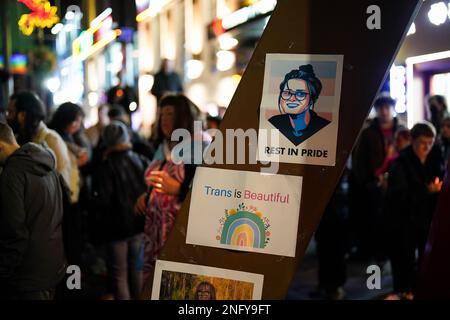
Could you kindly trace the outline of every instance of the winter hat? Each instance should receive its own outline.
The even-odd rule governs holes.
[[[130,140],[129,136],[128,129],[122,122],[116,121],[112,121],[108,126],[104,128],[102,135],[103,142],[106,147],[110,147],[121,144],[130,144]]]

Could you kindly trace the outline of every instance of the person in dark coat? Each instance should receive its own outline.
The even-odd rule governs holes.
[[[432,123],[436,130],[439,136],[441,132],[441,127],[445,118],[449,116],[447,104],[445,97],[441,95],[435,95],[428,98],[428,120]]]
[[[103,142],[107,148],[104,154],[103,161],[94,174],[93,181],[94,202],[98,213],[97,229],[107,244],[111,258],[109,269],[113,280],[113,288],[116,300],[138,299],[142,286],[142,271],[136,270],[143,237],[144,225],[144,218],[134,214],[134,205],[139,196],[147,189],[144,178],[145,169],[149,163],[147,159],[133,152],[131,145],[127,127],[122,122],[114,121],[104,129],[102,137]]]
[[[0,178],[0,288],[0,295],[7,299],[48,300],[53,299],[57,285],[63,278],[66,272],[66,262],[64,250],[62,227],[63,210],[62,180],[56,171],[56,162],[55,157],[49,149],[45,149],[33,143],[29,143],[20,147],[17,143],[10,127],[5,124],[0,123],[0,160],[4,165],[4,169]]]
[[[450,232],[450,217],[449,213],[450,203],[450,175],[447,173],[450,172],[450,163],[448,161],[446,171],[447,172],[439,198],[436,210],[433,217],[433,221],[424,256],[421,263],[417,288],[414,296],[415,300],[429,300],[433,299],[446,300],[450,300],[450,278],[447,273],[450,269]]]
[[[415,282],[417,262],[421,260],[425,250],[425,246],[437,200],[438,194],[442,186],[442,174],[439,157],[433,155],[432,150],[436,133],[434,127],[428,123],[418,123],[411,130],[412,145],[403,150],[393,164],[389,172],[388,185],[386,197],[385,226],[389,257],[391,261],[395,295],[411,300]],[[419,260],[416,262],[416,249],[419,253]]]
[[[144,139],[140,134],[131,127],[130,123],[129,118],[122,107],[117,105],[112,105],[108,114],[108,116],[111,121],[117,121],[121,122],[127,126],[131,142],[133,149],[133,151],[151,160],[153,158],[155,151],[151,144]]]
[[[446,169],[450,158],[450,117],[446,117],[442,122],[441,131],[439,139],[437,143],[437,144],[440,149],[442,156],[442,165],[444,169]]]
[[[154,84],[150,92],[156,97],[158,103],[164,95],[171,94],[183,93],[183,87],[182,82],[180,77],[174,70],[173,61],[167,59],[163,59],[160,71],[155,75],[154,80]]]
[[[108,90],[107,95],[107,103],[110,105],[121,105],[130,117],[132,116],[130,115],[138,109],[134,110],[130,108],[132,103],[138,104],[138,98],[135,92],[131,87],[126,84],[124,84],[122,80],[123,76],[119,73],[117,77],[119,81],[118,85],[115,86]]]
[[[395,134],[402,127],[394,116],[395,100],[388,96],[381,96],[375,101],[374,106],[377,115],[362,132],[353,154],[352,168],[349,180],[350,184],[350,193],[349,195],[351,204],[350,217],[350,223],[355,235],[355,244],[357,248],[357,254],[358,258],[367,259],[376,258],[377,262],[382,263],[384,255],[378,230],[382,221],[382,213],[383,191],[376,173],[383,167],[386,159],[393,155]]]

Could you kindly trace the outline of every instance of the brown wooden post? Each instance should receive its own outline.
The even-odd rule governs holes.
[[[420,7],[422,0],[363,0],[341,1],[315,0],[280,0],[254,53],[240,84],[228,109],[221,127],[223,134],[227,128],[259,128],[259,110],[263,89],[265,58],[267,53],[343,55],[344,59],[336,163],[335,167],[327,167],[295,164],[281,164],[279,174],[303,176],[303,190],[298,232],[296,258],[291,258],[255,253],[241,252],[186,244],[186,237],[190,200],[188,196],[177,219],[176,224],[159,258],[163,260],[209,266],[260,274],[264,274],[263,299],[284,299],[294,274],[303,258],[306,249],[343,171],[345,165],[374,101],[404,38]],[[381,29],[370,30],[367,26],[367,19],[371,16],[366,11],[370,5],[377,5],[381,10]],[[262,165],[217,165],[212,167],[259,172]],[[148,300],[151,295],[152,277],[146,285],[143,297]]]

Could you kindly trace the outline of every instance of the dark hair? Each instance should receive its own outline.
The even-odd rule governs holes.
[[[281,97],[281,93],[288,84],[289,80],[295,79],[304,80],[309,88],[311,98],[313,103],[315,103],[319,97],[322,90],[322,84],[319,78],[317,78],[314,72],[312,64],[307,65],[302,65],[297,69],[293,70],[287,74],[286,74],[284,79],[280,85],[280,99]]]
[[[386,105],[393,107],[396,105],[396,100],[389,96],[380,96],[375,100],[374,105],[375,109],[378,109]]]
[[[192,134],[194,131],[194,122],[197,118],[198,112],[198,108],[185,96],[181,94],[175,95],[166,95],[160,100],[159,105],[160,109],[169,106],[173,106],[175,109],[175,118],[174,129],[184,129],[188,130]],[[158,122],[158,135],[157,139],[160,143],[164,139],[164,135],[161,128],[161,117],[159,117]]]
[[[446,100],[444,96],[440,95],[434,95],[430,97],[429,96],[428,101],[429,106],[434,99],[437,103],[443,105],[443,110],[444,112],[448,110]]]
[[[49,127],[57,132],[62,136],[65,132],[65,131],[73,122],[77,120],[78,117],[84,117],[84,113],[82,109],[79,105],[72,103],[68,102],[61,105],[56,111],[53,116]]]
[[[215,122],[219,127],[220,125],[222,121],[223,120],[219,117],[215,117],[210,115],[208,115],[206,120],[208,121]]]
[[[203,282],[201,282],[198,286],[197,284],[195,295],[195,300],[198,300],[198,298],[200,291],[199,289],[202,287],[206,287],[209,289],[210,295],[210,300],[216,300],[216,290],[214,286],[210,283],[205,281]]]
[[[414,141],[415,140],[422,136],[429,137],[433,138],[436,137],[436,130],[432,124],[424,121],[425,122],[417,123],[411,130],[411,137]]]
[[[12,144],[16,143],[16,140],[13,131],[10,126],[5,123],[0,122],[0,141],[4,142],[8,144]]]
[[[445,117],[442,121],[442,124],[449,123],[450,123],[450,116]]]
[[[26,113],[24,130],[19,135],[19,143],[24,144],[32,141],[34,136],[36,133],[41,122],[45,120],[46,114],[44,105],[40,98],[34,93],[29,91],[24,91],[17,93],[13,94],[10,98],[10,100],[15,102],[15,112],[17,117],[20,112]]]
[[[115,104],[111,106],[109,111],[108,113],[108,117],[111,119],[116,119],[123,116],[127,115],[127,114],[124,108],[120,105]]]

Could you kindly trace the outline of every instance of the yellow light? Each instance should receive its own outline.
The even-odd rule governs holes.
[[[137,23],[138,22],[141,22],[145,20],[146,19],[151,16],[151,11],[149,7],[148,9],[146,9],[139,14],[136,18]]]
[[[50,2],[46,0],[33,0],[29,1],[20,1],[32,10],[30,13],[22,15],[18,23],[20,29],[24,35],[29,36],[32,34],[35,28],[50,28],[59,22],[59,18],[56,13],[58,9],[56,6],[51,6]]]
[[[161,12],[164,6],[169,4],[172,0],[152,0],[150,4],[149,8],[146,9],[139,14],[136,18],[136,22],[141,22],[147,19],[147,18],[154,17],[159,13]]]
[[[234,74],[232,77],[232,78],[236,84],[239,84],[240,80],[241,82],[242,76],[238,74]]]
[[[102,39],[93,45],[87,54],[83,57],[84,59],[82,60],[84,60],[93,55],[102,49],[117,38],[117,36],[116,32],[112,32],[110,36],[103,39]]]
[[[91,56],[114,40],[122,34],[122,31],[119,29],[115,29],[117,30],[112,31],[110,35],[94,44],[86,54],[80,57],[81,53],[81,42],[82,38],[86,34],[81,35],[73,41],[72,49],[72,53],[74,57],[84,60]],[[95,32],[101,29],[104,24],[103,20],[102,22],[96,24],[85,31],[86,33],[90,33],[93,36]]]

